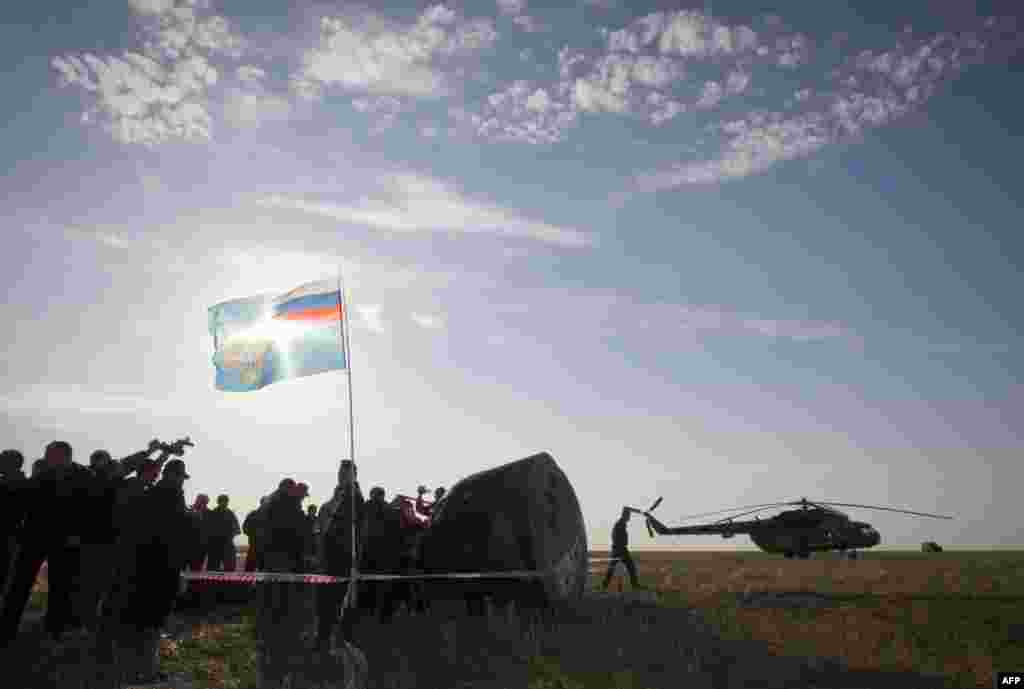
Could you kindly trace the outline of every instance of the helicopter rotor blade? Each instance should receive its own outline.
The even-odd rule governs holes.
[[[740,507],[697,514],[682,517],[677,521],[684,521],[727,513],[753,509],[758,508],[768,508],[785,506],[792,503],[768,503],[770,504],[751,505]]]
[[[649,512],[653,512],[661,503],[663,501],[663,497],[659,497],[651,506],[647,511]]]
[[[718,520],[713,523],[717,524],[729,522],[737,518],[767,510],[777,506],[778,505],[767,505],[733,515],[729,517]]]
[[[646,528],[650,538],[654,538],[654,534],[651,522],[649,517],[645,519]]]
[[[832,502],[820,502],[819,504],[868,509],[895,512],[940,519],[953,519],[952,516],[920,512],[888,507]],[[815,503],[808,501],[810,505]]]

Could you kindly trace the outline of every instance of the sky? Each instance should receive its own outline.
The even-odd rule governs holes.
[[[34,458],[56,437],[70,441],[80,463],[97,447],[126,456],[151,440],[192,436],[186,495],[227,493],[242,514],[287,476],[309,483],[314,504],[329,498],[338,462],[349,455],[349,382],[361,484],[408,494],[542,451],[550,452],[576,488],[592,545],[605,545],[620,508],[665,499],[656,514],[669,525],[684,515],[742,505],[807,498],[897,507],[956,516],[951,522],[851,509],[881,531],[883,544],[1024,545],[1019,486],[1024,485],[1021,192],[1018,163],[1024,158],[1024,85],[1019,24],[1012,3],[826,3],[581,1],[555,4],[516,0],[446,4],[166,0],[16,4],[0,26],[3,249],[0,260],[8,343],[2,366],[0,443]],[[351,368],[234,394],[215,391],[207,308],[224,300],[289,289],[341,272],[351,295]],[[677,544],[722,546],[722,539],[690,537]],[[653,542],[635,521],[631,544]]]

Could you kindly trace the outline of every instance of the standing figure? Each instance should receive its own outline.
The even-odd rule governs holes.
[[[18,533],[24,517],[21,489],[25,484],[26,477],[23,471],[25,459],[21,452],[12,449],[0,452],[0,601],[2,601],[7,578],[16,554]]]
[[[18,450],[4,450],[0,455],[0,601],[3,600],[7,582],[16,557],[18,536],[24,515],[21,490],[26,480],[23,472],[24,456]]]
[[[222,494],[217,497],[217,507],[203,516],[206,524],[205,532],[207,536],[207,569],[213,571],[235,571],[237,566],[234,539],[241,531],[236,515],[229,507],[229,495]]]
[[[261,508],[266,504],[268,497],[263,495],[259,502],[259,507],[247,514],[242,526],[243,533],[248,537],[248,547],[246,552],[244,569],[247,573],[263,569],[259,565],[262,516]]]
[[[112,596],[111,611],[115,617],[110,621],[117,627],[119,645],[127,652],[119,664],[127,670],[134,681],[149,682],[166,680],[166,676],[158,671],[159,658],[158,651],[159,632],[173,608],[177,597],[180,574],[190,555],[191,527],[182,486],[189,477],[182,459],[173,459],[164,466],[162,479],[143,496],[139,511],[140,521],[124,534],[121,546],[128,551],[120,559],[116,588]]]
[[[399,537],[399,573],[408,576],[420,573],[420,560],[421,546],[425,531],[429,524],[429,518],[419,513],[411,499],[400,497],[397,502],[400,526]],[[404,602],[409,613],[426,611],[426,599],[422,582],[408,580],[402,582],[397,588],[396,597]]]
[[[366,528],[364,534],[361,561],[361,571],[374,574],[397,574],[400,570],[399,561],[402,545],[402,536],[399,510],[387,503],[384,488],[376,486],[370,490],[370,500],[366,507]],[[379,615],[382,621],[389,622],[395,610],[396,593],[404,593],[407,587],[407,582],[374,581],[364,584],[367,603],[365,607]]]
[[[306,515],[307,529],[310,536],[309,545],[309,549],[306,555],[306,561],[309,563],[315,563],[316,551],[316,541],[319,535],[317,527],[318,519],[318,506],[314,504],[307,505]]]
[[[192,530],[192,547],[189,562],[189,569],[197,572],[202,571],[208,554],[208,531],[209,527],[208,518],[210,511],[208,507],[209,501],[209,495],[201,493],[196,496],[192,506],[189,510],[190,521]]]
[[[338,473],[338,482],[331,500],[321,508],[319,515],[321,530],[318,552],[322,571],[330,576],[347,577],[351,575],[353,545],[360,541],[365,513],[365,501],[356,477],[357,470],[352,460],[342,460]],[[344,600],[350,584],[344,583],[317,586],[317,647],[323,651],[329,648],[334,628],[338,621],[339,607]],[[347,609],[342,614],[341,628],[343,639],[348,642],[352,642],[353,609]],[[353,528],[355,532],[355,540],[353,543]]]
[[[159,440],[153,440],[146,449],[117,461],[105,450],[96,450],[90,457],[90,490],[88,496],[88,511],[80,516],[89,522],[84,534],[81,551],[81,579],[77,588],[76,615],[89,631],[97,631],[101,606],[112,586],[117,553],[117,540],[125,518],[121,512],[123,499],[140,496],[157,476],[151,469],[149,476],[138,480],[125,478],[126,474],[152,466],[159,467],[170,455],[170,451]],[[163,452],[158,460],[151,460],[149,455],[158,450]]]
[[[612,532],[612,541],[611,558],[603,584],[602,589],[606,591],[619,561],[625,565],[630,578],[631,586],[635,589],[644,590],[645,588],[639,583],[635,564],[628,550],[628,532],[627,527],[631,514],[630,509],[624,508],[619,519],[615,523]]]
[[[431,504],[427,502],[426,496],[429,492],[426,486],[420,485],[417,489],[417,497],[415,503],[415,509],[418,514],[427,517],[429,517]]]
[[[38,474],[26,481],[19,491],[22,498],[24,521],[18,555],[0,615],[0,648],[10,643],[16,638],[22,616],[42,563],[47,560],[49,592],[44,626],[52,642],[59,642],[64,632],[76,624],[73,619],[72,594],[80,557],[79,551],[84,524],[74,516],[84,514],[83,500],[88,494],[88,470],[72,461],[72,447],[65,441],[54,441],[47,446],[43,465]]]
[[[274,686],[292,671],[290,659],[298,655],[298,647],[311,612],[309,602],[311,595],[306,585],[298,582],[276,582],[268,581],[260,586],[260,606],[257,622],[258,653],[261,685]],[[265,572],[298,573],[302,571],[311,536],[301,506],[305,491],[300,485],[293,484],[265,506],[265,528],[260,545]]]

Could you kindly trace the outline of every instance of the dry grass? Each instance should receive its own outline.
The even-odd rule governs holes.
[[[753,552],[640,553],[637,558],[642,580],[660,590],[703,611],[726,637],[765,641],[776,654],[816,655],[839,658],[851,668],[897,670],[942,674],[955,686],[990,686],[996,670],[1024,666],[1024,645],[1011,639],[1010,626],[1024,619],[1024,552],[951,552],[933,554],[882,552],[866,554],[855,562],[830,555],[808,560],[789,560]],[[743,605],[743,597],[765,592],[811,592],[831,597],[827,605],[812,610]]]
[[[858,562],[825,557],[800,562],[752,552],[637,553],[641,579],[659,591],[659,604],[632,604],[613,600],[594,601],[541,619],[510,611],[479,619],[441,612],[424,617],[400,617],[387,627],[368,620],[357,627],[357,637],[370,662],[372,688],[521,686],[531,689],[653,689],[673,687],[811,686],[807,657],[835,658],[854,671],[898,671],[920,675],[941,675],[951,687],[990,686],[995,670],[1024,667],[1024,653],[1008,639],[1008,626],[1024,619],[1024,553],[870,553]],[[196,688],[238,689],[253,686],[255,670],[251,612],[215,622],[194,617],[177,638],[162,644],[166,668],[190,672]],[[744,604],[743,595],[800,591],[829,595],[826,606],[814,609],[765,608]],[[881,675],[856,674],[844,685],[835,672],[814,686],[890,686]],[[604,565],[595,563],[595,584],[603,574]]]

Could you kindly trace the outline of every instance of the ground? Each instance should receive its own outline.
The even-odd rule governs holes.
[[[655,592],[632,594],[620,571],[609,595],[590,595],[583,603],[540,620],[525,611],[494,611],[484,618],[467,618],[460,610],[442,607],[429,617],[398,617],[390,627],[367,621],[357,627],[358,644],[365,650],[371,668],[370,687],[522,687],[530,689],[675,689],[679,687],[990,687],[995,671],[1024,667],[1019,623],[1024,617],[1024,552],[869,553],[855,562],[828,555],[801,561],[750,552],[637,553],[641,578]],[[255,686],[252,608],[242,604],[175,614],[163,644],[164,666],[178,675],[168,689],[237,688]],[[16,653],[5,666],[33,680],[10,686],[77,686],[72,679],[83,652],[66,649],[62,656],[50,658],[31,652],[38,639],[33,623],[27,620]],[[605,566],[594,562],[592,584],[598,583]],[[59,684],[45,679],[59,670]]]

